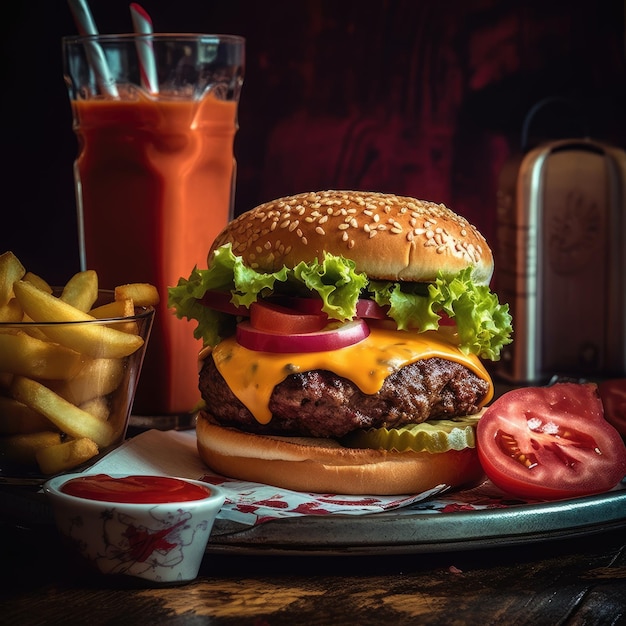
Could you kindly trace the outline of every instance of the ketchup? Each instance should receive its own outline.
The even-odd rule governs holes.
[[[60,491],[69,495],[86,499],[109,502],[148,504],[168,503],[200,500],[208,497],[212,494],[209,488],[190,483],[176,478],[138,475],[118,478],[114,478],[105,474],[95,474],[72,479],[61,486]]]

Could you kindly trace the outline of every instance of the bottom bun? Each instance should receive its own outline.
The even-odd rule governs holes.
[[[320,493],[365,495],[396,495],[421,493],[440,485],[452,487],[478,483],[484,476],[475,447],[438,453],[420,452],[394,452],[382,450],[345,448],[333,440],[257,435],[218,425],[208,413],[200,411],[196,426],[198,453],[210,469],[225,476],[242,480],[262,483],[297,491]]]

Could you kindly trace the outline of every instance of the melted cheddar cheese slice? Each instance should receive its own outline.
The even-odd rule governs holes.
[[[372,328],[369,336],[358,344],[331,351],[287,354],[252,351],[238,344],[234,337],[226,339],[214,348],[212,354],[217,368],[234,394],[250,411],[259,423],[266,424],[272,419],[268,405],[274,387],[284,380],[288,375],[317,369],[330,371],[353,382],[363,393],[374,394],[380,390],[386,378],[402,367],[423,359],[439,357],[463,364],[481,378],[489,382],[491,389],[482,404],[487,404],[494,393],[490,377],[476,355],[464,355],[454,343],[452,335],[447,339],[445,329],[420,333]]]

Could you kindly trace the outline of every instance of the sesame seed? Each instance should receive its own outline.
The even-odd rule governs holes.
[[[342,223],[338,225],[338,230],[343,231],[347,230],[350,226],[350,225],[346,223]]]
[[[392,227],[390,230],[390,232],[396,234],[400,234],[402,233],[402,229],[400,228]]]
[[[315,232],[320,235],[325,235],[325,232],[323,228],[319,226],[318,225],[315,229]]]
[[[292,222],[291,223],[289,227],[289,232],[293,232],[298,226],[299,222],[300,221],[296,220]]]
[[[369,233],[369,238],[373,238],[378,232],[377,230],[371,230]]]
[[[354,240],[350,240],[348,244],[348,248],[351,249],[353,248],[355,244]]]

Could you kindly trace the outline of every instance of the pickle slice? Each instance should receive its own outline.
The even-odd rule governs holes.
[[[355,431],[342,438],[341,443],[347,447],[381,449],[400,452],[409,451],[425,451],[436,453],[475,447],[475,427],[480,418],[480,414],[449,419],[432,420],[419,424],[411,424],[398,428],[376,428],[365,430]]]

